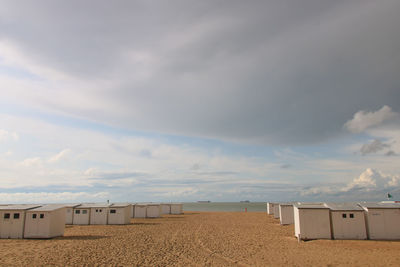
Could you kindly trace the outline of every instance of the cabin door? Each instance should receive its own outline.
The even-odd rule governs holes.
[[[11,216],[11,212],[7,211],[2,211],[4,212],[0,212],[0,218],[1,222],[0,227],[0,238],[9,238],[12,236],[10,236],[12,225]]]
[[[384,216],[384,212],[381,210],[370,210],[369,213],[369,227],[370,239],[380,239],[385,238],[385,229]]]

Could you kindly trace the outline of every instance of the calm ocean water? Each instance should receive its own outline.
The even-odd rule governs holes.
[[[247,203],[243,202],[215,202],[205,203],[191,202],[189,203],[183,203],[183,207],[184,211],[217,211],[236,212],[245,211],[246,207],[248,212],[266,212],[266,208],[267,202],[251,202]]]

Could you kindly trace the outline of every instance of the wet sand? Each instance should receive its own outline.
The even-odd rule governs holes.
[[[317,240],[298,243],[294,235],[293,226],[281,226],[277,220],[263,212],[185,212],[185,215],[166,215],[162,218],[152,219],[133,219],[131,225],[115,226],[66,226],[64,237],[47,240],[10,240],[0,239],[0,266],[18,265],[23,266],[65,266],[106,266],[110,265],[117,266],[400,266],[400,241],[361,241]]]

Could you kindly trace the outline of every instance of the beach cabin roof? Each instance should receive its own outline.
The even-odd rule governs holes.
[[[373,202],[367,202],[363,203],[359,203],[359,205],[362,207],[376,209],[387,209],[400,208],[400,203],[391,203]]]
[[[42,206],[29,210],[31,211],[40,212],[44,211],[42,212],[51,211],[57,210],[63,208],[67,207],[66,206],[61,204],[48,204],[43,206]]]
[[[34,204],[19,204],[14,205],[0,206],[0,210],[27,210],[35,208],[40,207],[40,205]]]
[[[73,208],[77,207],[81,205],[80,203],[70,203],[66,204],[62,204],[64,207],[69,208]]]
[[[326,203],[326,206],[331,209],[329,210],[336,211],[363,211],[363,208],[362,208],[358,205],[355,203]]]
[[[76,207],[77,208],[106,208],[110,206],[112,204],[106,203],[86,203],[82,204]]]
[[[284,206],[292,206],[295,204],[291,202],[286,202],[288,203],[279,203],[279,205]]]
[[[293,206],[297,207],[299,209],[330,209],[324,204],[326,203],[317,203],[298,202],[293,204]]]
[[[114,203],[109,207],[115,207],[116,208],[123,207],[127,207],[133,204],[127,203]]]
[[[145,205],[150,206],[158,206],[162,204],[158,203],[145,203]]]

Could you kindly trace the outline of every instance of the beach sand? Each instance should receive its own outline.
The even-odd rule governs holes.
[[[47,240],[14,240],[0,239],[0,266],[16,265],[33,266],[51,265],[56,266],[106,266],[110,265],[117,266],[400,266],[400,241],[363,241],[317,240],[298,243],[294,235],[294,226],[281,226],[277,220],[263,212],[186,212],[182,215],[165,215],[161,218],[153,219],[132,219],[133,224],[120,226],[66,226],[64,237]]]

